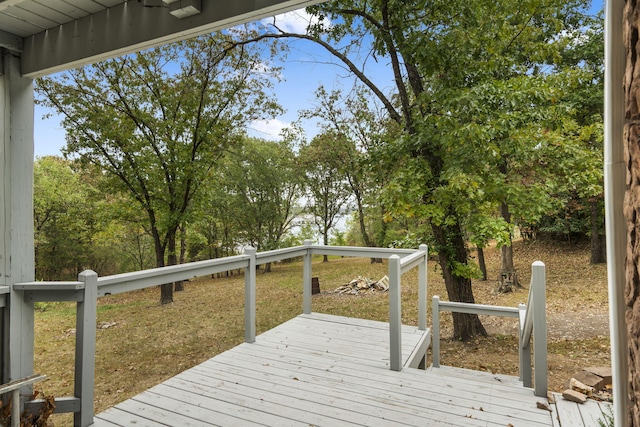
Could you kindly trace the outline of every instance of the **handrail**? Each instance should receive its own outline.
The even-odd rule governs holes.
[[[432,301],[432,334],[433,338],[432,347],[432,367],[439,367],[440,338],[439,315],[441,311],[487,315],[515,318],[519,319],[519,363],[520,377],[525,387],[531,387],[531,354],[530,341],[533,333],[534,347],[534,362],[535,380],[534,395],[546,398],[548,389],[547,368],[547,347],[545,280],[545,268],[544,263],[537,261],[532,264],[531,281],[527,305],[521,304],[517,308],[456,302],[440,301],[439,296],[433,296]]]
[[[418,312],[419,322],[419,329],[426,330],[426,267],[428,259],[428,251],[426,245],[420,245],[419,251],[405,257],[401,259],[398,255],[394,254],[389,257],[389,271],[388,275],[389,279],[389,319],[390,341],[390,369],[396,371],[401,371],[402,367],[402,336],[401,332],[402,324],[401,278],[402,274],[415,267],[420,266],[418,273],[419,279],[419,308]]]
[[[244,312],[245,342],[254,342],[256,333],[255,303],[256,299],[256,265],[302,256],[304,257],[303,283],[303,313],[311,313],[311,265],[312,255],[335,255],[342,256],[388,258],[398,273],[398,280],[390,280],[390,292],[397,292],[398,303],[400,296],[400,276],[411,268],[418,267],[419,285],[419,329],[426,330],[426,264],[428,257],[426,245],[421,245],[419,251],[403,249],[344,247],[315,245],[310,241],[305,241],[304,245],[300,246],[257,253],[254,248],[245,248],[245,253],[241,255],[101,277],[91,270],[79,274],[78,281],[60,282],[29,282],[13,284],[14,288],[24,290],[24,298],[33,301],[77,301],[75,373],[74,397],[57,399],[60,403],[55,413],[74,412],[74,426],[89,427],[93,422],[93,405],[97,298],[103,296],[137,290],[172,282],[238,269],[245,269],[245,297]],[[398,339],[394,344],[394,332],[391,337],[391,352],[400,350],[400,326],[395,334]],[[399,325],[401,318],[399,309],[389,318]],[[35,401],[24,404],[31,410],[40,402]],[[392,259],[398,259],[394,265]]]
[[[259,264],[266,264],[272,262],[280,261],[286,259],[293,258],[305,255],[309,249],[305,246],[297,246],[295,247],[273,250],[257,253],[256,254],[256,259]]]
[[[156,268],[133,272],[101,277],[98,280],[98,296],[111,295],[150,287],[174,282],[242,268],[246,268],[249,258],[247,255],[239,255],[229,257],[195,262]]]
[[[433,338],[432,347],[432,363],[433,367],[439,367],[440,351],[440,331],[439,312],[444,311],[462,313],[497,316],[502,317],[518,318],[519,312],[518,308],[507,307],[503,306],[492,306],[479,304],[443,301],[440,301],[440,297],[436,295],[432,297],[432,334]]]

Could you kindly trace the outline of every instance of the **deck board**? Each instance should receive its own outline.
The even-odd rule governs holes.
[[[516,426],[520,427],[553,426],[552,414],[536,408],[537,397],[513,378],[445,367],[426,371],[408,368],[396,373],[389,369],[389,327],[387,323],[313,313],[299,316],[257,337],[255,343],[244,343],[180,374],[96,416],[94,426],[247,426],[254,425],[277,426],[488,426]],[[409,326],[402,326],[403,361],[407,360],[425,333]]]
[[[611,415],[611,403],[599,402],[592,400],[588,400],[583,404],[568,401],[562,398],[562,394],[554,393],[555,404],[551,406],[554,410],[554,418],[557,417],[560,427],[574,427],[593,426],[606,425],[604,411]]]

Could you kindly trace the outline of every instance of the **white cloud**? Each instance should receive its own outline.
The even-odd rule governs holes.
[[[284,122],[280,120],[276,119],[270,120],[255,120],[250,123],[249,128],[250,134],[260,138],[271,140],[282,140],[281,132],[285,129],[290,127],[290,123]]]
[[[317,22],[317,18],[309,14],[303,9],[299,9],[294,11],[289,12],[275,16],[275,23],[279,28],[286,32],[300,34],[305,34],[309,25]],[[265,18],[262,22],[266,24],[272,23],[274,22],[274,18]]]

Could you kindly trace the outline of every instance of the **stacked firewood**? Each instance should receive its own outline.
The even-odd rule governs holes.
[[[588,398],[601,401],[612,401],[611,385],[612,383],[611,368],[607,367],[594,367],[587,368],[573,375],[569,382],[569,388],[563,392],[563,397],[568,400],[574,401],[580,403],[584,403]]]

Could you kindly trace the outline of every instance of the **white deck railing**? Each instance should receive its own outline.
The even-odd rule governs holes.
[[[419,250],[380,248],[338,247],[314,245],[308,240],[301,246],[258,253],[252,248],[247,248],[243,255],[158,268],[123,274],[101,277],[92,271],[85,271],[79,275],[78,281],[60,282],[32,282],[15,284],[14,289],[23,291],[24,299],[30,302],[49,301],[77,301],[74,381],[74,397],[56,398],[56,413],[74,413],[74,426],[87,427],[93,423],[94,382],[97,311],[97,299],[102,296],[111,295],[233,270],[244,269],[245,284],[244,325],[246,342],[250,343],[256,340],[256,266],[268,263],[302,256],[304,260],[303,275],[303,313],[312,313],[312,255],[332,255],[358,257],[389,258],[390,344],[391,370],[401,370],[401,340],[400,336],[401,316],[401,275],[412,268],[418,267],[419,300],[418,315],[419,329],[426,330],[426,302],[427,296],[426,279],[428,254],[426,245],[421,245]],[[24,405],[32,411],[40,405],[42,401],[31,401]],[[33,355],[15,355],[15,357],[33,357]]]
[[[432,332],[433,336],[432,349],[432,365],[436,368],[440,366],[440,329],[439,312],[444,311],[516,318],[519,322],[519,361],[520,379],[525,387],[532,387],[531,354],[531,338],[533,338],[534,368],[535,376],[534,395],[546,398],[548,389],[547,366],[547,349],[545,267],[544,263],[537,261],[532,264],[532,272],[527,305],[520,304],[518,308],[454,302],[441,301],[437,295],[432,298]]]

